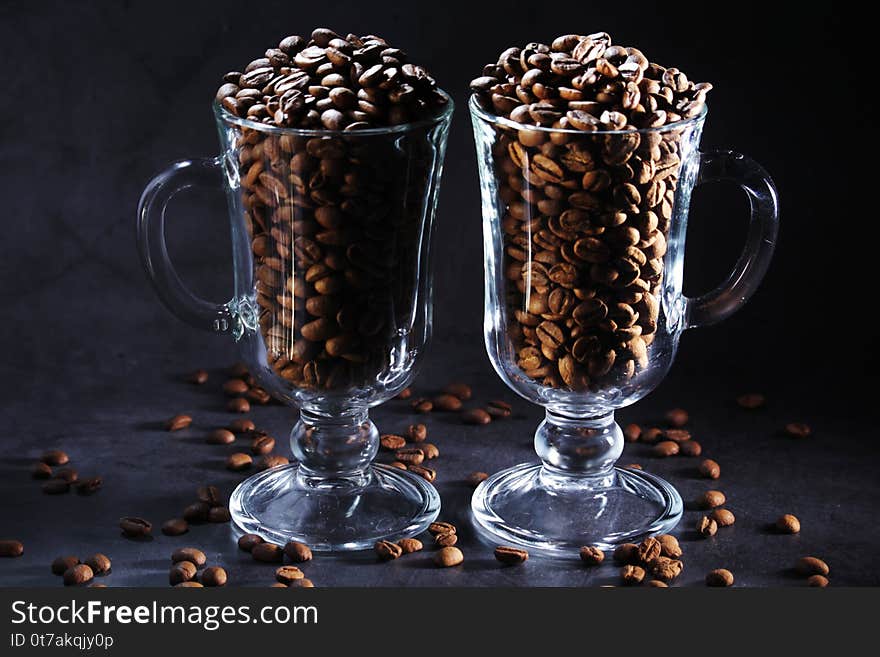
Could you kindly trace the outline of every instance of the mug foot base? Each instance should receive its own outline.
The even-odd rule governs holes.
[[[282,545],[290,540],[304,542],[314,551],[370,550],[379,540],[396,540],[422,533],[439,513],[440,499],[436,489],[422,478],[402,470],[379,464],[372,465],[360,478],[320,479],[303,476],[297,463],[266,470],[247,479],[233,491],[229,506],[234,524],[244,532],[257,534],[266,540]]]
[[[617,467],[608,475],[600,477],[575,476],[548,471],[540,464],[522,464],[493,475],[479,486],[473,495],[472,510],[477,527],[487,533],[492,540],[524,547],[552,556],[576,556],[581,546],[592,545],[607,550],[628,542],[639,542],[648,536],[667,532],[677,525],[682,515],[683,507],[680,495],[667,481],[646,472]]]

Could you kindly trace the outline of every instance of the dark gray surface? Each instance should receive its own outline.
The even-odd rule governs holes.
[[[485,428],[464,427],[446,415],[430,416],[431,436],[443,453],[438,465],[444,517],[460,524],[466,564],[446,572],[431,568],[426,554],[378,565],[369,557],[318,558],[305,569],[318,585],[583,585],[615,581],[611,565],[590,573],[577,564],[532,560],[523,567],[501,569],[467,526],[468,489],[461,479],[473,469],[492,471],[533,457],[529,443],[541,411],[507,392],[488,364],[480,336],[482,288],[479,205],[473,145],[465,109],[467,81],[509,44],[552,38],[565,30],[606,30],[658,60],[715,83],[703,144],[739,148],[765,165],[779,185],[783,212],[779,248],[767,279],[747,308],[723,324],[684,335],[677,363],[661,388],[620,417],[650,422],[672,404],[692,412],[694,434],[725,472],[716,486],[727,494],[738,523],[707,542],[691,540],[697,512],[688,511],[682,524],[686,565],[681,584],[699,584],[708,569],[729,566],[743,585],[800,585],[787,571],[797,557],[812,553],[829,561],[834,585],[880,583],[872,563],[878,551],[876,437],[869,421],[876,350],[858,313],[865,307],[864,274],[874,261],[855,246],[870,237],[844,220],[864,216],[864,195],[854,192],[872,167],[853,165],[865,150],[857,138],[872,114],[851,111],[846,138],[815,138],[824,104],[801,102],[817,80],[833,79],[838,88],[849,88],[861,69],[820,57],[759,82],[760,105],[752,94],[756,81],[742,71],[766,71],[769,53],[815,49],[813,34],[848,33],[854,60],[861,40],[833,9],[797,14],[763,5],[758,15],[744,7],[714,22],[704,12],[658,5],[603,7],[601,25],[590,5],[566,7],[564,19],[536,4],[512,2],[503,15],[489,6],[409,7],[339,2],[332,6],[263,2],[242,11],[239,2],[217,0],[208,14],[195,3],[124,3],[4,2],[0,8],[0,54],[5,99],[0,104],[0,185],[5,209],[0,254],[3,354],[0,364],[0,535],[24,539],[28,552],[19,560],[0,560],[0,584],[58,585],[48,566],[58,554],[103,551],[115,561],[108,584],[164,584],[170,550],[184,544],[199,545],[230,570],[232,584],[269,584],[273,571],[237,551],[228,527],[200,526],[184,537],[137,543],[119,537],[117,517],[137,513],[159,524],[191,502],[196,485],[214,481],[228,492],[240,478],[221,467],[228,448],[204,445],[204,433],[227,422],[216,371],[236,359],[230,340],[196,333],[162,311],[142,274],[133,243],[136,199],[150,175],[175,158],[212,154],[218,150],[209,107],[220,74],[247,61],[289,32],[305,33],[315,26],[383,34],[429,68],[456,100],[436,233],[435,336],[416,388],[428,392],[455,378],[473,383],[479,397],[514,400],[517,418]],[[229,244],[221,195],[203,192],[172,203],[169,242],[186,281],[217,301],[229,297]],[[721,280],[737,257],[745,227],[744,199],[730,189],[703,187],[695,193],[688,239],[686,290],[693,294]],[[29,477],[30,464],[46,447],[66,448],[82,475],[101,474],[106,488],[92,498],[45,496]],[[623,462],[638,461],[678,485],[687,500],[710,485],[692,476],[695,459],[656,460],[629,446]],[[283,443],[293,415],[279,407],[257,408],[252,417]],[[412,421],[403,402],[391,402],[373,413],[381,431],[400,430]],[[784,511],[800,516],[804,529],[797,537],[771,535],[764,526]],[[746,414],[733,405],[733,396],[750,388],[768,393],[769,408]],[[193,430],[171,436],[158,428],[166,417],[183,410],[196,417]],[[780,427],[792,419],[812,423],[815,437],[798,443],[777,435]],[[199,390],[178,381],[193,367],[212,367],[212,383]]]

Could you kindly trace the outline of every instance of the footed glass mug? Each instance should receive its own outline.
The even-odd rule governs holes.
[[[367,412],[408,386],[431,331],[430,237],[453,103],[448,99],[441,112],[430,119],[389,127],[350,131],[287,129],[239,118],[213,105],[223,153],[218,158],[178,162],[155,177],[144,190],[138,213],[138,241],[143,261],[161,300],[184,321],[213,332],[231,332],[253,378],[270,394],[301,412],[289,439],[296,462],[261,472],[240,483],[229,501],[233,519],[240,528],[275,542],[299,540],[317,550],[364,549],[383,539],[395,539],[421,533],[439,512],[440,499],[432,485],[412,473],[374,463],[379,435]],[[222,182],[226,192],[231,221],[235,290],[230,302],[218,304],[199,299],[184,287],[169,261],[164,238],[164,208],[175,193],[194,185],[217,185]]]
[[[535,448],[542,462],[518,465],[489,477],[475,492],[471,504],[476,522],[497,539],[542,551],[565,553],[589,544],[607,549],[673,528],[682,516],[682,501],[676,490],[663,479],[644,471],[616,466],[625,442],[613,412],[637,401],[659,385],[672,363],[683,329],[719,322],[740,307],[756,289],[770,263],[777,231],[777,197],[773,182],[759,165],[742,155],[728,151],[699,152],[698,147],[705,114],[654,129],[588,132],[523,125],[485,112],[472,97],[470,105],[481,180],[485,266],[485,342],[492,364],[506,384],[523,397],[546,408],[546,418],[535,433]],[[685,236],[691,193],[696,182],[732,180],[747,193],[752,207],[746,247],[729,279],[716,290],[693,300],[682,294]]]

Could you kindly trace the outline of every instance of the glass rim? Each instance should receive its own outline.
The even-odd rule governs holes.
[[[520,123],[509,118],[493,114],[485,110],[477,103],[475,94],[471,94],[468,104],[471,114],[486,122],[517,130],[586,136],[595,135],[623,135],[637,133],[661,133],[678,129],[702,122],[708,114],[708,108],[705,104],[698,115],[661,126],[631,130],[604,130],[586,131],[573,128],[559,128],[526,124]]]
[[[446,100],[441,111],[431,116],[407,123],[356,130],[334,130],[323,128],[307,128],[285,127],[260,122],[244,117],[236,116],[224,108],[216,98],[212,103],[215,118],[225,124],[233,124],[241,127],[272,134],[284,134],[307,137],[348,136],[371,136],[404,133],[417,128],[438,124],[449,118],[454,111],[455,105],[450,95],[440,88],[436,89]]]

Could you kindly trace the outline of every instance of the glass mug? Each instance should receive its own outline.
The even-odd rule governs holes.
[[[181,319],[212,332],[231,332],[251,375],[266,392],[301,411],[289,441],[296,462],[255,474],[236,487],[229,504],[237,527],[278,543],[298,539],[316,550],[367,549],[378,541],[421,533],[439,514],[440,499],[432,484],[412,473],[372,462],[378,450],[379,434],[367,410],[391,398],[410,383],[431,333],[431,283],[429,262],[432,227],[453,103],[448,100],[437,116],[407,124],[354,131],[309,130],[281,128],[237,117],[213,104],[222,150],[218,158],[177,162],[154,178],[144,190],[138,212],[138,242],[144,265],[161,300]],[[184,287],[169,261],[164,238],[164,209],[174,194],[192,185],[224,185],[231,224],[235,288],[232,300],[222,305],[201,300]]]
[[[523,125],[488,113],[472,98],[470,104],[481,182],[485,267],[485,343],[491,362],[502,380],[519,395],[546,408],[546,418],[535,433],[535,448],[542,462],[518,465],[490,476],[474,493],[471,506],[477,524],[496,539],[541,551],[567,553],[589,544],[607,549],[673,528],[682,516],[682,501],[676,490],[663,479],[641,470],[615,466],[625,442],[613,411],[638,401],[657,386],[670,368],[683,330],[720,321],[742,306],[760,283],[772,258],[777,231],[777,195],[772,180],[759,165],[742,155],[728,151],[699,152],[698,145],[706,113],[663,127],[639,130],[590,132]],[[682,294],[685,235],[692,189],[697,182],[733,180],[748,194],[752,210],[746,247],[728,280],[714,291],[692,300]]]

